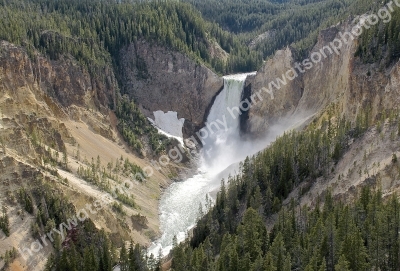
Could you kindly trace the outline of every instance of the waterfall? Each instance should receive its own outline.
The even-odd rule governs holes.
[[[233,108],[239,106],[244,86],[246,75],[233,75],[224,77],[224,87],[223,89],[216,98],[207,118],[207,122],[210,123],[219,120],[225,115],[230,132],[237,132],[239,125],[239,119],[237,114],[233,116],[228,110],[228,108]]]
[[[230,165],[244,159],[243,154],[245,153],[240,147],[241,140],[239,135],[240,131],[240,126],[239,109],[245,82],[247,76],[254,73],[248,73],[246,74],[240,74],[225,76],[224,79],[224,87],[220,94],[217,96],[208,116],[206,124],[209,136],[205,141],[203,152],[203,167],[206,167],[208,172],[216,174]],[[217,123],[220,129],[215,129]]]
[[[158,256],[158,250],[162,250],[163,255],[167,255],[171,249],[173,237],[176,236],[179,243],[184,240],[188,231],[194,226],[199,215],[199,205],[206,206],[205,198],[209,193],[218,189],[220,184],[220,179],[217,178],[218,174],[230,165],[244,159],[245,152],[239,149],[240,143],[239,133],[240,125],[239,117],[231,114],[229,109],[239,107],[246,77],[250,74],[239,74],[224,77],[224,88],[218,95],[215,100],[208,115],[205,129],[209,130],[209,136],[205,139],[201,162],[198,174],[182,182],[173,183],[164,193],[160,201],[160,227],[162,235],[150,248],[148,252]]]

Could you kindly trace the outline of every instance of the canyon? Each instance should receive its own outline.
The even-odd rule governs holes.
[[[99,197],[109,197],[109,204],[99,216],[92,219],[97,228],[104,228],[119,245],[129,239],[146,246],[161,237],[159,212],[169,204],[163,194],[174,180],[185,181],[180,174],[200,165],[195,161],[170,165],[154,170],[154,174],[126,193],[135,200],[135,207],[124,206],[126,215],[122,216],[113,210],[113,198],[96,184],[88,183],[78,173],[80,167],[91,167],[90,160],[99,158],[101,167],[106,170],[107,164],[126,159],[141,168],[154,167],[152,154],[136,152],[124,141],[117,128],[118,120],[114,111],[121,96],[125,96],[136,104],[144,116],[154,119],[157,111],[176,113],[177,119],[184,119],[182,132],[184,139],[194,135],[208,122],[214,121],[228,107],[238,106],[240,101],[253,96],[296,65],[295,50],[290,46],[278,51],[262,65],[258,71],[242,79],[236,87],[226,88],[228,83],[238,83],[218,75],[204,65],[181,53],[167,47],[139,39],[120,50],[120,65],[117,71],[108,66],[95,75],[68,54],[55,61],[37,51],[31,57],[25,48],[5,41],[0,41],[0,104],[1,108],[0,129],[1,146],[0,163],[1,174],[0,181],[1,204],[7,206],[11,224],[11,236],[1,241],[0,254],[13,247],[27,247],[33,240],[29,229],[36,216],[24,212],[14,199],[21,186],[28,188],[40,178],[51,185],[52,189],[66,195],[77,210]],[[230,122],[234,126],[234,144],[230,146],[226,137],[220,149],[237,148],[239,144],[256,145],[255,152],[265,147],[278,136],[290,129],[302,129],[312,122],[321,127],[328,116],[328,112],[333,104],[340,115],[353,122],[362,108],[370,107],[371,117],[379,119],[386,110],[398,109],[400,102],[400,60],[384,68],[375,63],[365,64],[355,55],[359,41],[355,39],[343,44],[339,54],[332,54],[305,73],[299,73],[297,77],[273,92],[274,100],[264,91],[263,98],[246,110],[242,110],[240,118]],[[291,198],[299,198],[303,204],[315,205],[317,198],[329,189],[338,198],[351,199],[361,187],[370,182],[379,182],[368,172],[357,174],[362,160],[365,167],[378,176],[386,196],[396,192],[400,186],[391,158],[394,153],[400,155],[399,139],[393,140],[390,135],[395,132],[385,121],[381,132],[374,126],[361,138],[354,141],[328,177],[315,179],[307,193],[302,194],[301,187],[295,189],[284,204],[288,204]],[[354,25],[350,19],[320,32],[316,44],[310,53],[319,52],[342,32],[349,31]],[[12,263],[14,270],[42,270],[53,249],[49,247],[27,260],[20,257]],[[42,160],[47,151],[58,157],[67,156],[69,172],[58,165],[49,165]],[[215,153],[211,161],[217,165],[216,174],[238,161],[229,161],[226,155],[214,160],[219,154]],[[194,195],[198,201],[219,187],[219,180],[213,179],[212,189],[199,189],[204,194]],[[124,178],[131,177],[121,171],[115,179],[106,179],[111,187],[118,186]],[[193,213],[182,227],[189,228],[197,219]],[[145,225],[132,221],[132,216],[145,216]],[[220,94],[235,98],[230,102],[221,102]],[[172,187],[188,189],[188,183],[174,183]],[[192,174],[196,184],[203,185],[201,176]],[[213,138],[208,144],[212,145],[222,138]],[[197,209],[198,204],[192,201],[189,207]],[[241,159],[254,153],[242,153]],[[179,228],[180,240],[185,233]],[[234,88],[235,94],[225,93]],[[218,104],[219,113],[212,106]],[[219,54],[226,55],[219,47]],[[189,199],[184,197],[179,204]],[[168,231],[168,238],[174,235]],[[166,241],[163,245],[171,245]]]

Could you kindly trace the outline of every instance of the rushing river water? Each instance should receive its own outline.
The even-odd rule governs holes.
[[[224,77],[224,89],[217,96],[211,109],[207,119],[207,123],[211,123],[218,124],[208,129],[209,137],[206,138],[202,153],[198,174],[184,181],[173,183],[164,193],[161,199],[159,208],[160,216],[160,228],[163,235],[150,247],[149,252],[157,256],[161,248],[163,255],[167,255],[171,249],[174,236],[176,236],[179,243],[184,240],[188,231],[194,226],[199,216],[200,203],[204,208],[206,201],[206,194],[211,198],[210,193],[215,191],[219,188],[220,184],[219,174],[231,165],[243,160],[252,148],[245,148],[246,146],[240,142],[239,131],[239,119],[236,115],[231,113],[232,109],[240,104],[245,80],[248,74],[239,74]]]

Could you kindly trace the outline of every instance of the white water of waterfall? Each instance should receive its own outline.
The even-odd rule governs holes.
[[[203,150],[203,166],[206,170],[214,176],[229,166],[244,159],[246,156],[246,152],[240,146],[241,139],[239,133],[240,129],[239,106],[242,99],[242,94],[246,77],[250,74],[237,74],[237,75],[224,76],[224,89],[216,98],[207,118],[206,127],[210,127],[208,129],[209,136],[204,140],[205,142]],[[217,123],[219,129],[215,128]]]
[[[218,123],[218,127],[214,125],[213,130],[205,140],[198,174],[184,181],[171,184],[169,188],[164,192],[160,201],[160,229],[163,235],[149,248],[149,254],[158,255],[161,248],[163,255],[167,255],[172,247],[173,236],[176,236],[179,243],[184,240],[188,231],[194,226],[199,216],[199,209],[200,203],[204,208],[206,201],[206,195],[218,189],[220,185],[220,180],[217,175],[229,166],[242,160],[246,157],[246,151],[238,148],[240,147],[239,128],[239,117],[234,118],[228,110],[228,108],[238,107],[241,101],[244,84],[246,77],[250,74],[239,74],[224,77],[224,88],[217,96],[209,113],[207,120],[207,124]]]

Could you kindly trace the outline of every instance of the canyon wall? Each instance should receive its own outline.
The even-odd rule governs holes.
[[[303,72],[296,68],[293,49],[288,47],[284,50],[277,51],[273,57],[266,61],[255,77],[249,79],[246,84],[251,90],[250,95],[262,93],[263,101],[257,100],[249,110],[247,124],[242,126],[243,132],[255,137],[260,137],[275,123],[281,120],[297,118],[301,121],[307,121],[312,116],[322,110],[331,103],[339,104],[345,116],[351,119],[355,117],[360,108],[371,106],[373,117],[377,116],[382,110],[394,108],[400,104],[399,89],[400,76],[399,72],[400,62],[393,64],[389,67],[383,67],[377,64],[364,64],[355,54],[359,44],[357,38],[352,39],[347,36],[343,40],[340,33],[350,32],[354,26],[350,19],[343,23],[324,30],[319,33],[318,40],[308,57],[318,60],[318,54],[322,56],[322,60],[315,63],[311,69],[307,70],[301,65]],[[270,85],[271,81],[277,82],[277,78],[282,78],[283,74],[286,79],[286,84],[281,84],[280,90]],[[342,39],[342,45],[336,53],[331,43],[339,44],[335,39]],[[287,72],[292,68],[296,71],[297,77],[293,76],[293,72]],[[273,100],[270,94],[265,89],[273,90]],[[295,78],[290,81],[288,75]],[[331,51],[326,46],[331,47]]]
[[[223,88],[223,79],[201,64],[197,63],[187,56],[183,54],[158,45],[151,45],[148,41],[140,40],[121,50],[120,57],[121,61],[120,74],[122,85],[122,92],[129,95],[136,103],[140,105],[142,112],[148,117],[154,118],[153,112],[158,110],[178,112],[178,119],[185,118],[184,129],[184,136],[190,136],[203,126],[214,96]]]

